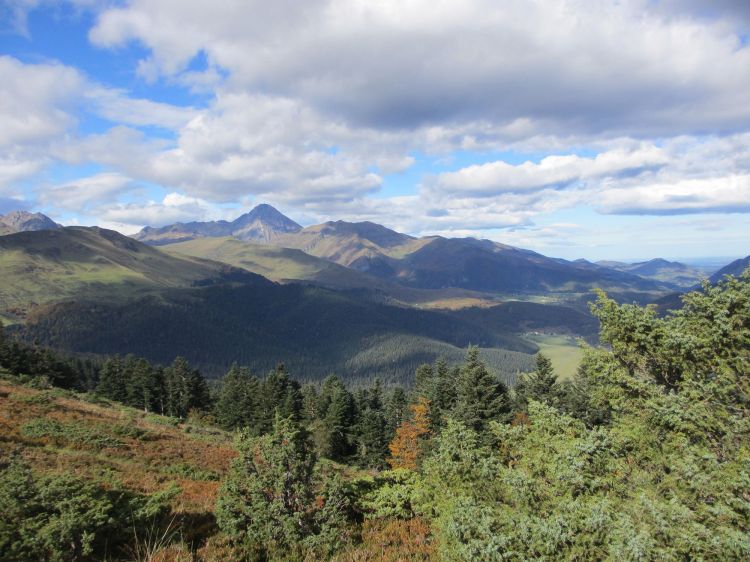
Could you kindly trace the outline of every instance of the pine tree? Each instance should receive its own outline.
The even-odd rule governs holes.
[[[291,380],[283,364],[280,364],[266,376],[260,386],[260,398],[258,404],[258,415],[256,419],[256,429],[259,434],[270,432],[277,414],[284,418],[291,418],[298,422],[301,418],[302,406],[302,397],[300,391],[299,383]]]
[[[506,386],[488,371],[485,365],[479,358],[479,349],[473,346],[468,349],[465,362],[460,370],[457,387],[457,404],[454,414],[455,418],[469,428],[481,433],[485,431],[490,420],[501,421],[509,411],[509,405],[508,392]]]
[[[107,358],[102,367],[97,388],[97,392],[106,398],[123,403],[127,400],[127,395],[126,382],[124,376],[123,361],[119,355]]]
[[[414,392],[415,396],[421,396],[429,400],[434,399],[434,384],[435,382],[433,366],[429,364],[423,364],[418,367],[415,373],[415,383]]]
[[[356,415],[354,399],[350,392],[341,383],[331,394],[324,421],[324,425],[327,443],[323,446],[325,455],[334,460],[343,460],[352,453],[352,431]]]
[[[149,362],[144,359],[138,359],[133,366],[129,373],[130,378],[128,388],[128,402],[131,406],[142,409],[146,412],[158,409],[160,389],[155,379],[154,372]]]
[[[407,418],[408,410],[408,403],[404,389],[401,387],[395,387],[392,392],[385,409],[386,429],[387,440],[390,441],[395,434],[396,430],[403,421]]]
[[[388,452],[388,438],[386,421],[382,399],[382,389],[379,379],[376,379],[372,388],[363,390],[358,405],[358,419],[356,431],[356,450],[358,463],[362,466],[373,468],[381,468],[385,466],[385,462]]]
[[[184,357],[177,357],[170,366],[164,372],[165,404],[166,415],[183,418],[194,408],[204,410],[210,408],[210,394],[205,380],[198,370],[191,368]]]
[[[253,426],[256,414],[259,385],[258,381],[246,367],[239,367],[234,363],[222,380],[222,383],[214,409],[217,422],[224,428],[229,430]]]
[[[430,418],[434,429],[442,427],[446,419],[454,409],[456,405],[457,395],[457,382],[459,375],[459,367],[449,368],[445,360],[441,358],[437,360],[434,369],[434,391],[431,400]]]
[[[534,371],[521,376],[515,389],[516,399],[516,409],[520,411],[525,410],[530,400],[539,402],[543,402],[554,407],[557,402],[557,395],[556,376],[550,359],[540,352],[536,356],[536,365]]]
[[[302,387],[301,391],[302,401],[302,417],[305,422],[312,423],[319,418],[319,399],[318,392],[315,385],[310,382]]]

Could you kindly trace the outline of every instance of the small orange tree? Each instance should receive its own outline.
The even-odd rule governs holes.
[[[410,405],[412,419],[403,421],[396,430],[394,438],[388,446],[392,457],[387,460],[392,468],[416,469],[420,450],[420,443],[424,436],[429,433],[429,420],[428,416],[430,401],[426,398],[420,396],[415,404]]]

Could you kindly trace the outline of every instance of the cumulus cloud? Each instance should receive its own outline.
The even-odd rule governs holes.
[[[229,87],[304,100],[318,109],[360,125],[397,128],[450,124],[488,119],[502,126],[525,120],[530,130],[552,132],[617,133],[636,135],[691,133],[708,129],[736,130],[750,124],[750,113],[745,94],[750,86],[750,49],[743,47],[740,37],[717,22],[693,18],[644,17],[648,4],[638,1],[614,2],[599,0],[584,3],[514,0],[499,2],[488,0],[437,3],[425,0],[372,2],[344,0],[297,2],[226,1],[220,11],[202,1],[135,0],[126,7],[104,11],[89,37],[98,45],[112,47],[138,40],[151,50],[146,63],[168,77],[185,71],[194,55],[204,52],[209,64],[229,70]]]
[[[458,193],[467,196],[492,196],[508,192],[518,192],[541,189],[547,187],[563,187],[575,182],[639,175],[647,171],[657,169],[667,163],[666,155],[657,147],[651,145],[632,150],[611,150],[589,158],[572,155],[558,155],[545,157],[538,164],[528,161],[516,166],[501,161],[469,166],[455,172],[448,172],[438,175],[431,188],[445,194]]]
[[[612,214],[663,215],[709,213],[750,213],[750,175],[731,175],[733,176],[699,179],[688,179],[666,184],[657,183],[628,188],[609,189],[601,194],[601,199],[595,204],[602,212]]]
[[[28,65],[8,56],[0,56],[0,75],[4,77],[0,84],[0,148],[5,150],[33,143],[37,143],[61,135],[75,120],[69,110],[83,88],[84,79],[76,69],[57,64],[46,64]]]
[[[104,222],[123,225],[128,232],[134,232],[147,225],[154,226],[161,226],[176,222],[187,222],[195,220],[216,220],[220,218],[225,218],[222,211],[214,205],[201,199],[187,196],[176,192],[166,194],[161,201],[150,201],[143,203],[120,203],[103,207],[97,214]]]
[[[53,186],[46,186],[40,189],[38,197],[40,203],[75,212],[85,212],[95,205],[99,205],[103,202],[112,201],[134,188],[132,179],[117,173],[102,173],[96,175]]]
[[[549,239],[572,228],[535,225],[540,217],[584,205],[604,214],[675,214],[748,212],[746,179],[750,173],[750,55],[747,1],[640,0],[571,2],[566,0],[468,0],[459,2],[334,0],[291,1],[225,0],[218,6],[197,0],[132,0],[126,3],[92,0],[75,0],[77,7],[98,13],[88,38],[96,47],[113,50],[137,42],[147,53],[132,71],[142,86],[167,84],[208,95],[193,107],[179,107],[113,88],[62,64],[31,65],[0,56],[0,72],[9,79],[0,84],[0,194],[18,196],[20,182],[53,163],[96,164],[105,172],[73,182],[42,186],[36,193],[42,202],[70,209],[82,204],[106,224],[132,226],[225,217],[224,205],[266,201],[291,211],[294,218],[309,223],[328,219],[371,220],[414,234],[509,232],[516,240]],[[420,188],[392,198],[377,193],[388,176],[439,158],[441,172],[422,178]],[[138,205],[123,197],[143,183],[157,184],[170,196]],[[454,155],[472,153],[476,160],[511,151],[533,154],[526,163],[494,156],[490,162],[451,167]],[[112,122],[112,128],[84,136],[75,126],[83,111]],[[15,14],[20,22],[29,10],[47,0],[23,0]],[[152,126],[168,130],[172,135],[152,135]]]
[[[121,90],[101,87],[86,90],[84,96],[88,101],[94,104],[94,111],[101,116],[111,121],[122,125],[145,126],[156,126],[171,130],[183,127],[196,115],[196,111],[190,107],[183,107],[162,103],[155,102],[147,99],[134,99]]]

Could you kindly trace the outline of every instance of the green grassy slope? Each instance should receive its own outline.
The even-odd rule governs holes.
[[[403,286],[307,253],[295,248],[287,248],[238,240],[230,237],[217,238],[203,238],[169,245],[160,248],[166,252],[176,255],[220,261],[279,282],[307,282],[324,287],[339,289],[366,289],[388,297],[400,303],[441,308],[461,307],[465,301],[474,304],[488,301],[487,295],[460,289],[417,289]]]
[[[3,282],[0,286],[0,314],[11,309],[75,298],[85,298],[89,300],[120,301],[169,288],[187,287],[217,279],[228,273],[230,269],[223,265],[190,257],[170,255],[112,231],[98,228],[70,227],[64,229],[17,233],[0,237],[0,273]]]
[[[572,378],[576,372],[583,356],[583,351],[577,339],[568,335],[530,334],[526,337],[534,343],[539,346],[541,352],[551,359],[551,361],[559,380],[567,380]]]

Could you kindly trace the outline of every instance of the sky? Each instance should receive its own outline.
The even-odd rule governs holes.
[[[98,225],[130,233],[179,221],[232,219],[260,203],[270,203],[304,226],[330,220],[371,221],[414,235],[475,236],[566,258],[615,259],[738,257],[750,254],[750,8],[748,0],[493,0],[0,0],[0,214],[15,209],[41,211],[65,225]]]

